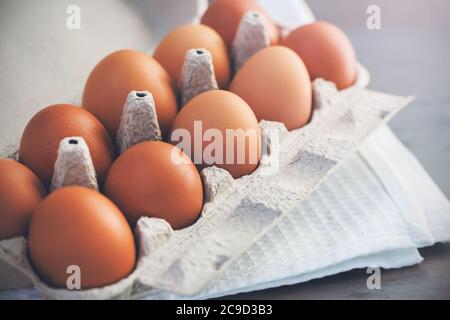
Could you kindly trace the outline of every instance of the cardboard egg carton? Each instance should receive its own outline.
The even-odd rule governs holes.
[[[199,220],[188,228],[174,231],[165,220],[145,217],[140,219],[135,230],[139,253],[135,270],[127,277],[114,284],[100,288],[85,290],[56,289],[45,284],[33,270],[27,252],[27,240],[21,237],[0,241],[0,289],[15,288],[34,285],[43,298],[58,299],[114,299],[139,298],[153,290],[161,290],[188,296],[198,293],[223,270],[269,230],[277,221],[307,198],[376,128],[384,124],[413,99],[395,96],[364,89],[370,80],[366,69],[358,63],[358,77],[355,85],[339,92],[333,83],[320,79],[313,81],[314,111],[311,122],[303,128],[288,132],[282,123],[266,121],[260,123],[263,154],[258,169],[250,175],[235,179],[225,170],[214,167],[203,169],[201,173],[205,189],[205,203]],[[121,153],[140,141],[161,139],[154,102],[150,92],[134,92],[128,95],[116,140]],[[69,137],[61,142],[51,190],[74,183],[97,189],[95,174],[87,147],[79,137]],[[211,57],[208,51],[201,47],[187,52],[179,85],[183,105],[201,92],[217,89]],[[261,15],[247,13],[242,21],[232,49],[233,66],[235,71],[253,54],[268,45]],[[0,155],[18,160],[18,146],[11,146]],[[74,146],[69,143],[70,138],[79,142]]]
[[[260,122],[262,143],[267,144],[258,169],[252,174],[235,180],[225,170],[214,167],[204,169],[201,174],[205,184],[206,201],[200,218],[194,225],[174,232],[168,223],[161,219],[141,218],[135,231],[140,250],[136,268],[130,276],[114,284],[101,288],[77,291],[51,288],[41,281],[29,263],[26,240],[22,237],[0,241],[0,282],[3,288],[21,287],[32,283],[44,297],[55,299],[94,299],[137,298],[154,289],[164,290],[183,295],[191,295],[199,292],[221,271],[256,241],[284,215],[297,206],[353,152],[361,145],[371,132],[386,122],[411,101],[411,97],[398,97],[361,88],[368,82],[368,73],[360,65],[358,82],[355,86],[338,92],[333,83],[318,79],[313,82],[315,111],[311,122],[303,128],[288,132],[281,123],[265,121]],[[5,152],[3,156],[15,157],[18,151],[14,147]]]

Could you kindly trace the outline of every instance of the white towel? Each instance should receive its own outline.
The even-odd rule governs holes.
[[[388,127],[383,127],[370,137],[357,154],[350,158],[311,195],[302,205],[291,212],[229,267],[207,288],[198,295],[189,298],[202,299],[298,283],[358,268],[377,266],[384,268],[398,268],[419,263],[423,260],[416,248],[450,240],[450,203],[415,158],[394,135]],[[165,292],[155,290],[144,297],[148,299],[174,299],[182,297]]]

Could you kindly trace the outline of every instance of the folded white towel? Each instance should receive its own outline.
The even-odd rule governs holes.
[[[358,268],[377,266],[388,269],[412,265],[421,262],[422,258],[416,248],[431,245],[437,242],[450,241],[450,203],[415,158],[394,135],[388,127],[383,127],[370,137],[357,154],[350,158],[311,195],[302,205],[291,212],[229,267],[207,288],[194,298],[208,298],[298,283]],[[146,295],[146,299],[172,299],[181,297],[165,292],[156,290]]]

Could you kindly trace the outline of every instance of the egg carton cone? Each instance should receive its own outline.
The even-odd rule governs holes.
[[[218,89],[218,86],[213,65],[211,52],[204,48],[195,48],[187,51],[180,76],[179,88],[181,93],[181,108],[194,97],[204,92]]]
[[[61,140],[57,153],[57,157],[54,168],[54,173],[52,179],[50,190],[51,191],[67,186],[71,186],[76,185],[98,190],[98,185],[95,170],[88,146],[82,137],[68,137]]]
[[[117,148],[121,154],[134,145],[144,141],[162,140],[161,131],[158,122],[155,103],[152,94],[147,91],[131,91],[127,97],[116,137]]]
[[[245,14],[240,23],[232,46],[232,63],[235,72],[252,56],[260,50],[269,46],[270,42],[268,33],[265,27],[266,23],[267,23],[265,17],[259,13],[250,11]]]
[[[2,284],[3,288],[20,287],[31,282],[45,299],[113,299],[138,298],[155,289],[186,296],[197,294],[290,211],[299,205],[350,155],[360,146],[373,131],[390,120],[393,116],[411,101],[413,97],[403,97],[386,94],[362,88],[369,80],[367,71],[359,65],[357,84],[339,92],[333,83],[320,79],[313,82],[314,100],[314,116],[306,127],[288,132],[282,123],[266,121],[260,122],[263,151],[260,167],[250,175],[235,179],[225,170],[214,167],[203,169],[201,175],[204,181],[206,202],[199,220],[190,227],[175,232],[165,220],[145,217],[140,219],[135,230],[139,250],[139,257],[135,269],[128,277],[108,286],[86,290],[73,290],[52,288],[45,284],[34,271],[27,255],[27,243],[25,238],[19,237],[0,241],[0,279],[10,279],[9,283]],[[1,155],[17,159],[17,148],[12,147]],[[143,103],[146,113],[153,114],[152,102]],[[142,140],[155,138],[154,130]],[[124,108],[126,115],[132,108]],[[129,94],[136,99],[136,93]]]

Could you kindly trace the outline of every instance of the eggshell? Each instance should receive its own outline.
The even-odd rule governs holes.
[[[141,52],[133,50],[121,50],[110,54],[106,57],[94,68],[89,77],[85,86],[83,98],[83,107],[92,113],[101,121],[108,131],[113,139],[115,138],[120,122],[125,102],[128,95],[131,91],[148,91],[152,94],[155,101],[158,121],[163,134],[167,133],[177,112],[177,104],[172,81],[169,75],[160,64],[151,57]]]
[[[32,264],[39,275],[48,284],[55,287],[65,287],[70,274],[68,267],[73,265],[80,267],[81,283],[81,289],[85,289],[104,286],[115,282],[127,276],[134,268],[136,256],[133,234],[125,218],[120,211],[109,199],[97,192],[83,187],[66,187],[57,190],[44,199],[35,211],[30,225],[29,240],[29,251]]]
[[[230,78],[230,65],[226,45],[218,33],[209,27],[204,25],[186,25],[178,28],[169,33],[161,42],[154,52],[154,57],[168,72],[174,80],[176,85],[178,85],[183,64],[187,51],[191,49],[203,48],[208,50],[212,56],[215,74],[217,82],[220,88],[227,88]]]
[[[76,106],[65,104],[60,104],[47,107],[36,114],[28,123],[22,135],[19,152],[19,157],[20,161],[34,172],[47,189],[50,186],[60,141],[64,138],[68,137],[77,136],[83,137],[89,148],[97,176],[100,184],[102,183],[107,172],[115,157],[115,151],[111,140],[106,130],[97,118],[82,108]]]
[[[203,200],[203,189],[200,175],[188,157],[175,147],[167,143],[159,141],[151,141],[138,144],[130,148],[117,159],[112,166],[105,181],[104,193],[119,206],[133,227],[140,217],[144,216],[164,219],[169,222],[173,229],[180,229],[188,226],[195,222],[201,212]],[[173,161],[172,154],[180,154],[183,160],[181,164]]]
[[[312,91],[310,79],[305,66],[300,58],[291,50],[287,48],[279,46],[274,46],[263,49],[250,58],[242,67],[237,74],[230,85],[230,90],[245,100],[254,112],[258,120],[266,120],[283,122],[288,130],[292,130],[303,126],[310,120],[312,109]]]
[[[278,44],[279,40],[279,30],[261,6],[255,0],[216,0],[211,3],[201,19],[201,23],[209,26],[218,32],[230,48],[233,43],[234,39],[241,20],[246,12],[250,11],[264,14],[268,22],[267,27],[270,41],[272,45]]]
[[[260,134],[258,122],[254,114],[246,102],[231,92],[219,90],[212,90],[198,95],[185,105],[178,115],[173,123],[171,137],[172,143],[178,143],[174,138],[173,133],[179,129],[187,129],[191,138],[191,143],[189,155],[199,167],[201,169],[207,166],[215,165],[228,171],[235,179],[251,173],[257,168],[260,156]],[[201,129],[203,133],[210,129],[218,130],[222,137],[223,152],[222,163],[208,163],[204,157],[205,148],[212,142],[206,140],[202,135],[198,136],[195,133],[195,121],[201,121]],[[226,141],[226,129],[241,129],[245,132],[249,130],[255,134],[255,143],[253,148],[249,137],[245,137],[245,143],[242,149],[236,141]],[[226,155],[231,153],[232,151],[234,155],[234,161],[227,161]],[[238,152],[245,156],[243,163],[238,163]],[[197,157],[199,161],[195,160],[195,153],[200,153]],[[196,146],[200,147],[198,150]]]
[[[289,34],[283,42],[284,45],[294,50],[303,60],[308,70],[312,80],[320,77],[335,83],[338,89],[343,89],[350,86],[356,81],[357,73],[357,63],[355,51],[350,41],[343,31],[328,22],[320,21],[314,23],[302,26],[289,33]]]
[[[45,190],[41,183],[34,173],[23,165],[13,160],[7,159],[0,159],[0,239],[5,239],[20,236],[26,237],[28,232],[28,227],[34,210],[46,194]]]

